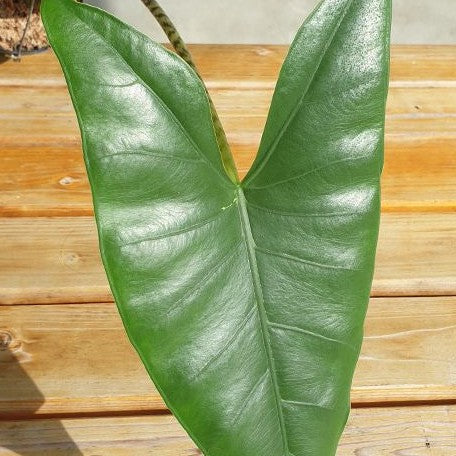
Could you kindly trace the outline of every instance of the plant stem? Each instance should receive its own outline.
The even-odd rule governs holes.
[[[168,16],[156,0],[141,0],[143,3],[153,15],[167,36],[176,53],[192,68],[201,80],[206,91],[209,102],[214,129],[222,160],[226,172],[231,180],[236,184],[240,182],[237,171],[224,130],[212,100],[201,76],[192,58],[191,54],[176,28]]]
[[[21,38],[19,42],[13,51],[12,55],[13,59],[20,60],[21,58],[23,43],[29,27],[31,18],[32,16],[35,3],[35,0],[30,0],[29,12],[26,21],[23,32]]]

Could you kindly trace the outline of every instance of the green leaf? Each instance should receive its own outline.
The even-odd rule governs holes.
[[[43,0],[42,12],[48,35],[63,68],[79,120],[87,169],[92,188],[103,261],[127,333],[166,403],[206,456],[333,456],[349,411],[349,395],[353,371],[358,357],[372,277],[379,218],[379,180],[383,158],[384,114],[387,82],[391,0],[324,0],[300,29],[282,69],[257,158],[243,183],[235,185],[226,175],[216,141],[206,92],[193,70],[178,57],[103,11],[67,0]]]

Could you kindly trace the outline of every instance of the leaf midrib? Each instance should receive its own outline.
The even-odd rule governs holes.
[[[295,105],[284,123],[281,127],[278,133],[264,155],[261,162],[253,172],[251,175],[247,175],[243,182],[244,185],[246,185],[254,180],[260,173],[274,153],[285,132],[297,114],[301,107],[305,98],[313,84],[316,76],[327,53],[333,42],[342,23],[346,17],[353,3],[353,0],[349,0],[340,17],[332,33],[325,44],[324,49],[318,62],[314,70],[311,75],[307,85],[304,89],[302,94]],[[264,129],[266,130],[268,126],[268,121]],[[280,74],[277,86],[278,87],[280,80]],[[274,103],[274,96],[273,98],[271,105]],[[280,72],[284,71],[284,66]]]
[[[260,327],[264,346],[266,350],[268,369],[274,389],[274,396],[276,404],[283,446],[285,455],[290,454],[288,447],[288,442],[286,429],[281,402],[281,398],[276,373],[275,362],[272,350],[268,327],[268,320],[264,304],[264,299],[256,255],[256,244],[252,233],[250,220],[247,209],[247,202],[242,188],[238,186],[237,193],[237,198],[240,220],[248,255],[249,264],[260,323]]]
[[[122,54],[97,30],[91,27],[77,11],[76,9],[75,14],[76,18],[96,35],[100,37],[103,41],[125,64],[133,73],[137,78],[137,82],[147,90],[158,102],[164,110],[164,111],[168,113],[175,124],[181,131],[195,151],[199,155],[209,168],[217,174],[221,179],[222,182],[226,187],[227,183],[225,176],[229,178],[226,173],[223,175],[221,171],[217,170],[211,161],[206,156],[176,115],[168,106],[164,101],[144,80],[139,73],[138,74]],[[181,59],[178,55],[169,51],[163,46],[164,50],[174,56]],[[81,5],[75,5],[75,8],[82,8],[85,6],[80,4]],[[193,71],[189,65],[184,61],[185,64]],[[113,17],[114,21],[118,18]]]
[[[288,443],[285,423],[281,403],[281,399],[276,372],[268,328],[268,321],[264,305],[264,301],[255,250],[256,246],[251,229],[249,216],[247,211],[245,195],[242,188],[239,186],[236,191],[238,198],[238,206],[241,225],[247,250],[253,285],[257,306],[263,343],[266,350],[268,369],[274,389],[274,396],[276,404],[283,446],[285,456],[289,454]],[[140,84],[153,95],[166,111],[170,113],[171,117],[189,140],[196,151],[202,156],[209,167],[218,174],[221,175],[209,161],[190,136],[179,120],[158,95],[142,78],[127,61],[119,51],[107,41],[103,35],[96,30],[91,28],[77,13],[76,16],[86,27],[88,27],[104,41],[132,71],[137,77]],[[225,179],[221,179],[225,184]]]
[[[239,212],[242,229],[248,254],[249,263],[257,306],[263,343],[265,347],[267,356],[268,368],[273,386],[284,452],[287,455],[292,455],[289,449],[286,427],[283,413],[281,397],[276,374],[275,362],[272,350],[268,326],[269,324],[264,304],[264,300],[261,282],[259,274],[256,252],[257,247],[252,233],[250,220],[247,209],[247,201],[242,188],[238,187],[237,191]],[[247,186],[249,182],[252,182],[265,166],[274,152],[284,133],[300,108],[306,95],[311,87],[328,50],[331,46],[338,31],[354,1],[350,0],[343,11],[339,20],[332,34],[325,45],[322,55],[314,71],[306,88],[284,124],[264,157],[262,162],[256,170],[242,182],[242,186]]]

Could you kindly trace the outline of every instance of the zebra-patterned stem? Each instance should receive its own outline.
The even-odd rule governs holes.
[[[165,33],[176,52],[182,58],[196,71],[196,67],[192,59],[192,57],[184,42],[170,19],[158,3],[156,0],[142,0],[143,3],[153,15]]]
[[[201,80],[206,90],[210,106],[212,120],[217,141],[220,151],[223,164],[226,171],[231,180],[237,184],[240,182],[232,155],[228,143],[225,132],[222,125],[212,100],[202,78],[192,58],[191,54],[176,28],[168,16],[156,0],[141,0],[143,3],[153,15],[165,33],[176,52],[195,72]]]

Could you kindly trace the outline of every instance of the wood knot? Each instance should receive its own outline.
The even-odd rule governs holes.
[[[9,329],[0,329],[0,365],[7,363],[25,362],[30,360],[31,356],[23,350],[24,341],[20,339],[14,331]],[[1,372],[2,367],[0,367]]]
[[[272,52],[269,49],[265,48],[259,48],[255,50],[256,54],[262,56],[266,56],[270,54]]]
[[[67,186],[72,184],[78,181],[78,179],[76,179],[70,176],[66,176],[59,180],[59,184],[63,186]]]
[[[9,349],[12,344],[13,338],[12,334],[4,330],[0,330],[0,351],[4,351],[8,349]]]
[[[68,266],[73,266],[77,264],[80,260],[80,256],[77,253],[73,252],[65,252],[62,256],[63,263]]]

